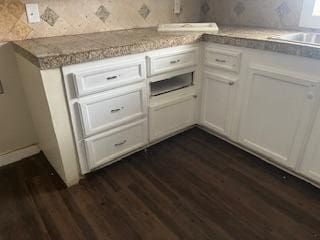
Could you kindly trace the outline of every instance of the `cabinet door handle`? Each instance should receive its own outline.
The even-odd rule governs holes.
[[[221,63],[226,63],[226,60],[222,59],[215,59],[216,62]]]
[[[230,81],[229,84],[231,86],[232,86],[236,83],[234,81]]]
[[[109,80],[113,80],[121,76],[119,75],[114,76],[108,77],[105,79]]]
[[[115,147],[118,147],[123,145],[128,141],[126,140],[122,140],[124,141],[114,144]]]
[[[172,61],[170,61],[170,64],[175,64],[180,62],[180,59]]]
[[[109,112],[114,113],[121,111],[124,107],[120,107],[122,108],[113,109]]]

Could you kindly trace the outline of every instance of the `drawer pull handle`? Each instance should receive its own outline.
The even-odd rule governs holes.
[[[124,145],[127,141],[128,140],[124,140],[124,141],[114,144],[115,147],[118,147]]]
[[[180,59],[172,61],[170,61],[170,64],[176,64],[180,62]]]
[[[221,63],[226,63],[226,60],[222,59],[215,59],[216,62]]]
[[[113,80],[121,76],[119,75],[115,76],[113,76],[105,78],[108,80]]]
[[[120,111],[125,107],[122,107],[117,109],[113,109],[109,112],[114,113],[115,113]]]
[[[231,86],[232,86],[236,83],[234,81],[230,81],[229,84]]]

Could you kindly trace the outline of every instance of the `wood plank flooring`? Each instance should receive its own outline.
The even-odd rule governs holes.
[[[41,154],[0,169],[0,239],[53,239],[98,239],[127,240],[136,239],[171,240],[184,239],[189,240],[215,239],[220,240],[280,239],[301,240],[320,239],[320,190],[205,132],[195,128],[149,148],[147,153],[139,152],[117,163],[89,175],[76,186],[67,189],[48,164],[45,157]]]

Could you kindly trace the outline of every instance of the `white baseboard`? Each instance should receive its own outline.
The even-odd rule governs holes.
[[[28,147],[26,147],[9,153],[3,154],[5,155],[0,155],[0,167],[3,166],[16,162],[28,157],[36,154],[40,152],[38,145],[33,145]]]

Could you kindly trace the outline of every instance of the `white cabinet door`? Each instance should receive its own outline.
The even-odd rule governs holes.
[[[230,136],[231,132],[232,124],[232,115],[234,107],[234,98],[236,93],[236,89],[237,85],[235,80],[225,76],[213,74],[205,71],[204,77],[203,90],[202,102],[201,121],[202,125],[203,125],[218,133],[226,136]]]
[[[153,141],[169,135],[177,131],[185,128],[194,124],[195,124],[195,106],[196,100],[194,94],[190,95],[180,96],[173,99],[169,99],[168,101],[161,102],[154,104],[150,104],[149,115],[149,127],[150,141]]]
[[[243,109],[243,113],[240,125],[239,140],[242,144],[255,151],[289,168],[294,168],[302,152],[315,109],[315,104],[317,83],[312,80],[308,80],[308,76],[302,75],[298,73],[290,72],[255,64],[250,66],[245,96],[245,101]]]
[[[312,131],[306,150],[305,155],[298,171],[304,175],[308,178],[319,183],[320,183],[320,130],[320,111],[318,111],[314,126],[313,125]]]

